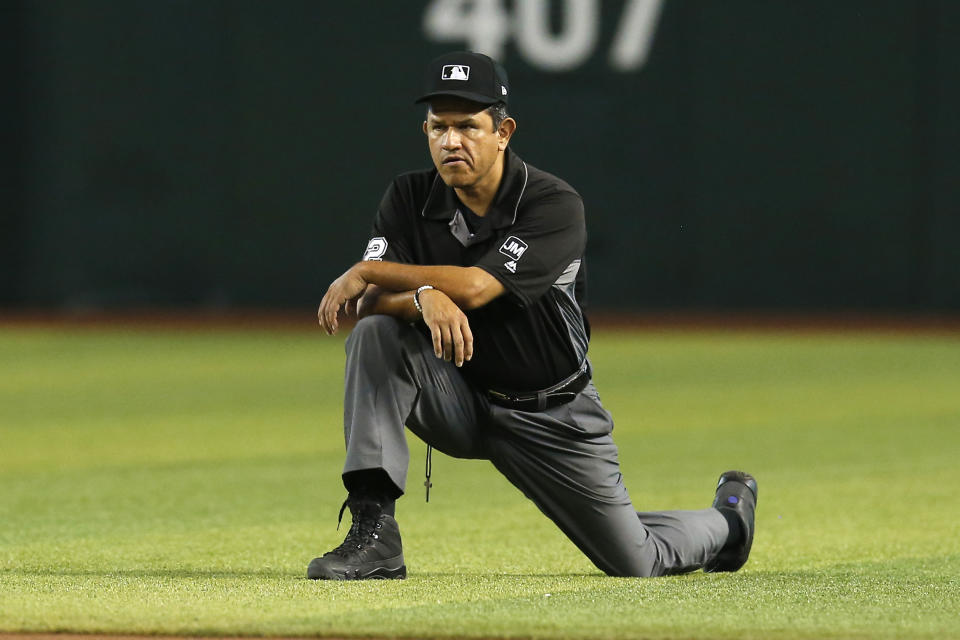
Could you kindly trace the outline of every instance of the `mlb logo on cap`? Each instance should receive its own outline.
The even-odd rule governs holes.
[[[469,79],[470,67],[465,65],[444,65],[442,68],[441,78],[444,80],[457,80],[466,81]]]
[[[506,72],[501,65],[485,54],[467,51],[455,51],[437,57],[428,64],[425,76],[425,91],[415,102],[429,102],[435,98],[451,96],[486,105],[498,103],[506,104],[509,88]]]

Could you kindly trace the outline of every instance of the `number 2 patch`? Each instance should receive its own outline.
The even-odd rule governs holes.
[[[363,261],[380,261],[387,250],[388,243],[384,237],[374,237],[369,242],[363,256]]]

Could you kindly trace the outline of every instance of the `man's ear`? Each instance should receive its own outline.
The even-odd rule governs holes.
[[[516,130],[517,124],[515,120],[511,117],[506,117],[501,123],[497,132],[499,137],[498,145],[500,152],[506,149],[512,136]]]
[[[425,119],[422,124],[422,130],[424,134],[427,134],[427,122]]]

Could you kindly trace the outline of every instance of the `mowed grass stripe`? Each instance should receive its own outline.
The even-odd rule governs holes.
[[[302,579],[308,559],[340,542],[335,519],[341,502],[343,337],[285,331],[81,331],[1,329],[0,349],[0,630],[212,635],[274,635],[629,638],[766,637],[960,637],[960,535],[955,487],[960,486],[960,340],[946,336],[745,333],[597,332],[591,350],[601,395],[614,416],[625,480],[639,509],[698,508],[710,502],[715,475],[729,467],[747,468],[761,479],[758,534],[750,564],[735,575],[692,575],[650,580],[603,577],[537,510],[483,461],[458,461],[436,454],[431,504],[422,500],[423,444],[412,437],[408,495],[397,507],[411,577],[407,581],[342,584],[315,583]]]

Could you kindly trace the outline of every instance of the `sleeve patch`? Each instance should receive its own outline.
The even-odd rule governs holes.
[[[508,257],[513,261],[518,261],[529,246],[524,242],[515,236],[509,236],[504,242],[498,251]]]
[[[515,236],[509,236],[504,242],[498,251],[504,255],[511,259],[504,264],[504,267],[512,273],[516,273],[517,267],[517,261],[521,258],[528,247],[526,243]]]
[[[369,242],[362,258],[363,261],[380,261],[387,250],[388,244],[387,240],[383,237],[374,237]]]

